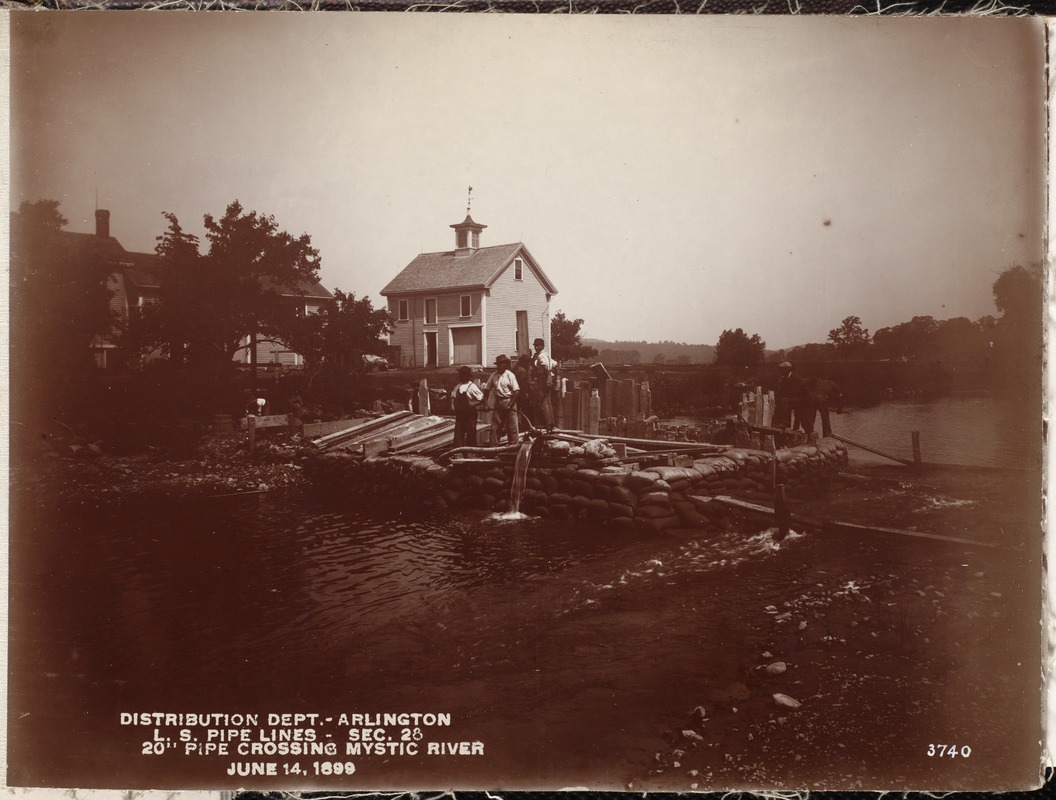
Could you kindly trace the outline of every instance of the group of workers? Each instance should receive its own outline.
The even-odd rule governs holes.
[[[520,355],[515,367],[507,355],[499,355],[495,360],[495,369],[482,389],[472,378],[472,368],[463,365],[458,371],[459,382],[452,391],[451,396],[455,418],[454,447],[476,446],[477,418],[480,409],[492,411],[491,432],[491,445],[498,446],[504,434],[509,444],[517,443],[522,416],[531,426],[549,430],[553,428],[553,415],[551,393],[556,383],[555,362],[545,349],[545,340],[536,337],[533,344],[533,353]]]
[[[775,408],[772,420],[773,427],[800,430],[807,434],[813,433],[816,418],[820,414],[822,426],[822,436],[831,437],[830,409],[842,414],[843,398],[839,385],[827,378],[817,378],[805,379],[794,372],[790,362],[786,361],[779,365],[780,375],[775,396]]]

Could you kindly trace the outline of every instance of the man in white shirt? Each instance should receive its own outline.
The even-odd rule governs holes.
[[[533,343],[535,353],[532,358],[531,364],[532,382],[532,405],[535,410],[536,422],[540,427],[547,429],[553,429],[553,414],[551,396],[555,383],[554,367],[556,363],[545,350],[545,341],[541,338],[536,338]]]
[[[510,360],[504,353],[495,359],[496,369],[489,378],[485,388],[485,394],[488,398],[488,405],[493,411],[491,426],[491,446],[498,446],[504,429],[510,445],[518,441],[517,397],[521,389],[514,374],[510,369]]]
[[[477,420],[477,409],[483,404],[484,396],[480,388],[472,379],[472,369],[468,366],[461,366],[458,371],[459,382],[451,393],[452,403],[455,416],[454,447],[476,446]]]

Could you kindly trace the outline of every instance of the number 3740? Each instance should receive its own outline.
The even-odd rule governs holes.
[[[954,758],[959,757],[966,758],[970,757],[972,750],[969,745],[933,744],[928,744],[927,756],[932,757],[945,757]]]

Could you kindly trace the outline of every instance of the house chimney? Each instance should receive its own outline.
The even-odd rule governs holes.
[[[95,211],[96,227],[96,236],[100,238],[110,238],[110,210],[98,209]]]

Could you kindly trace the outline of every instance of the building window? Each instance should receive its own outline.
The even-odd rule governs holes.
[[[479,248],[479,231],[472,231],[472,248]]]
[[[515,259],[515,280],[519,281],[523,280],[523,263],[521,259]]]
[[[467,245],[467,232],[464,228],[457,231],[457,248],[465,248]]]
[[[472,316],[471,296],[467,295],[460,296],[460,317],[465,318]]]
[[[409,318],[409,305],[408,300],[398,300],[398,321],[407,321]]]
[[[437,303],[436,299],[425,299],[425,324],[435,325],[437,322]]]

